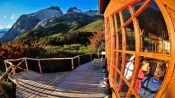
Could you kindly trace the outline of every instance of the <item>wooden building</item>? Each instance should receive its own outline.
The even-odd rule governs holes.
[[[161,61],[166,63],[166,72],[164,77],[163,77],[161,85],[156,93],[155,98],[175,98],[175,67],[174,69],[175,63],[175,0],[99,0],[99,5],[100,13],[104,13],[105,29],[105,47],[107,63],[109,83],[112,91],[112,97],[115,98],[127,97],[128,98],[140,98],[139,92],[135,88],[136,82],[141,64],[143,58],[147,58],[151,62],[156,62]],[[134,56],[134,60],[132,61],[133,65],[131,76],[129,79],[125,77],[125,71],[127,66],[126,66],[132,56]],[[152,63],[150,67],[153,67]]]

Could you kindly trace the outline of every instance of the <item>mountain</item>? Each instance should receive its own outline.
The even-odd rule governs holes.
[[[59,7],[53,6],[52,7],[45,9],[39,11],[34,13],[29,14],[25,14],[19,17],[17,21],[13,25],[11,28],[0,40],[1,41],[5,42],[13,40],[13,39],[17,37],[20,33],[32,30],[37,24],[37,23],[41,21],[55,16],[59,16],[63,14]]]
[[[83,44],[88,44],[89,39],[93,34],[93,33],[98,31],[103,28],[103,18],[98,17],[97,19],[88,23],[83,26],[77,26],[82,24],[77,24],[73,22],[69,21],[71,22],[59,23],[59,22],[52,25],[47,26],[42,28],[42,27],[38,29],[33,29],[32,31],[23,33],[14,40],[13,42],[18,43],[26,44],[33,43],[37,43],[41,45],[45,45],[58,46],[74,44],[80,44],[85,45]]]
[[[4,37],[4,34],[8,31],[0,31],[0,39],[3,35]]]
[[[45,9],[39,11],[31,14],[28,14],[29,17],[32,16],[36,17],[37,19],[42,20],[50,18],[56,16],[62,15],[63,13],[60,8],[61,7],[53,6],[52,7]]]
[[[0,39],[3,35],[4,37],[4,34],[10,29],[8,28],[4,28],[0,29]]]
[[[17,21],[7,33],[1,39],[1,41],[5,42],[14,40],[14,42],[24,42],[28,43],[33,41],[37,41],[40,38],[44,36],[49,36],[53,34],[62,33],[68,32],[67,33],[67,34],[70,32],[92,32],[97,31],[103,27],[102,25],[103,23],[103,16],[98,14],[99,12],[96,10],[82,11],[76,7],[72,7],[68,9],[66,14],[63,14],[59,7],[56,7],[54,6],[49,8],[41,10],[37,12],[25,15],[20,16],[20,17]],[[91,23],[99,25],[100,26],[94,26],[96,25],[90,26]]]
[[[103,18],[102,16],[97,14],[93,15],[88,15],[83,12],[71,12],[62,15],[58,16],[57,16],[40,21],[31,31],[20,34],[14,41],[16,43],[21,43],[25,44],[30,43],[34,43],[32,42],[38,43],[44,45],[44,44],[48,45],[61,45],[74,43],[78,43],[82,44],[82,43],[86,44],[87,41],[88,43],[88,38],[94,33],[92,32],[96,32],[103,28]],[[87,12],[98,12],[92,10]]]
[[[1,29],[0,30],[1,33],[3,30],[3,32],[7,32],[10,28],[3,28]]]
[[[38,23],[35,27],[35,29],[43,28],[47,28],[48,26],[56,24],[61,23],[69,25],[69,26],[66,27],[69,28],[70,25],[74,25],[75,26],[70,28],[74,28],[82,26],[95,20],[96,20],[96,16],[92,17],[82,13],[77,12],[75,13],[69,13],[56,17],[55,17],[48,19],[44,20]]]
[[[79,12],[83,12],[81,10],[76,7],[72,7],[68,9],[67,12],[68,13],[72,13]]]
[[[98,10],[88,10],[90,11],[82,12],[85,14],[90,16],[101,15],[102,16],[99,12]]]
[[[53,45],[53,43],[56,43],[60,45],[68,44],[73,43],[79,43],[86,42],[81,40],[85,40],[88,41],[88,37],[94,32],[96,32],[101,29],[103,28],[103,17],[101,16],[89,16],[85,14],[77,12],[75,13],[69,13],[62,15],[58,17],[53,17],[42,21],[37,24],[34,29],[29,32],[22,33],[22,34],[17,37],[14,41],[14,42],[19,43],[23,43],[23,44],[36,42],[40,44],[49,44]],[[79,39],[79,42],[73,40],[76,40]],[[51,40],[52,36],[54,36],[53,41],[52,38]],[[55,37],[56,36],[58,37]],[[83,36],[85,37],[82,37]]]

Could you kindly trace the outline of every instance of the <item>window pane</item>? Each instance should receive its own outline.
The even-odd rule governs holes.
[[[135,34],[134,30],[133,23],[131,23],[125,28],[126,32],[126,42],[127,46],[126,44],[126,49],[130,51],[135,51]]]
[[[144,0],[140,2],[133,5],[134,10],[137,11],[141,6],[141,4],[142,6],[145,1]]]
[[[129,87],[124,83],[126,82],[122,82],[122,85],[120,91],[119,90],[120,96],[122,98],[126,98],[127,93],[129,89]]]
[[[118,37],[119,41],[119,50],[122,50],[122,32],[118,32],[118,35],[119,39]]]
[[[119,52],[118,61],[118,68],[121,72],[122,64],[122,56],[121,52]]]
[[[130,98],[135,98],[137,97],[133,94],[131,94]]]
[[[120,18],[119,14],[116,14],[115,16],[117,21],[116,25],[116,29],[120,28],[121,25]]]
[[[130,81],[134,70],[134,65],[135,55],[127,54],[126,55],[126,62],[124,74],[125,78]]]
[[[140,29],[142,43],[141,48],[142,48],[141,51],[146,51],[155,53],[168,54],[169,54],[170,50],[170,45],[168,33],[165,22],[161,13],[158,7],[154,1],[153,1],[147,9],[141,13],[138,17],[140,27],[141,31]]]
[[[166,68],[167,70],[168,65],[167,61],[153,59],[151,58],[140,57],[142,58],[140,62],[141,62],[140,65],[141,63],[140,67],[136,82],[135,86],[135,90],[138,92],[141,97],[150,96],[148,97],[153,98],[156,94],[156,92],[157,92],[161,85],[163,80],[166,73]],[[155,93],[151,94],[150,95],[150,91]]]
[[[117,72],[116,74],[116,86],[118,86],[120,78],[120,76]]]
[[[122,11],[124,20],[125,23],[131,16],[129,9],[130,8],[126,8],[126,9]]]

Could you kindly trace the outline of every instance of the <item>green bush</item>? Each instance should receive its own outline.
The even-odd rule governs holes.
[[[1,81],[1,84],[6,93],[8,94],[9,98],[15,98],[16,96],[16,86],[13,82],[8,79],[7,80]],[[3,98],[3,95],[0,95],[0,98]]]

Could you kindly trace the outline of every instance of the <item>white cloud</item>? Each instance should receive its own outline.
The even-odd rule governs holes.
[[[7,25],[7,28],[11,28],[12,25]]]
[[[11,14],[13,15],[9,18],[12,20],[15,18],[15,14]]]
[[[5,20],[7,17],[5,14],[4,16]]]
[[[0,26],[0,29],[4,28]]]

